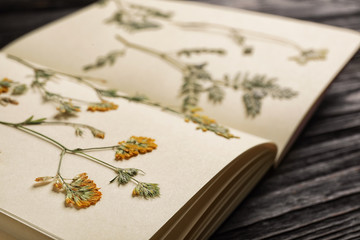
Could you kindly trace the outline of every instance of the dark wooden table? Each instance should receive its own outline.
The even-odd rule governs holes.
[[[279,168],[270,171],[254,190],[213,235],[213,239],[360,239],[360,54],[359,51],[332,84],[320,106],[282,163]],[[360,0],[304,0],[300,1],[292,0],[198,0],[200,1],[292,17],[356,30],[360,31]],[[94,0],[0,0],[0,48],[25,33],[58,18],[66,15],[92,2]]]

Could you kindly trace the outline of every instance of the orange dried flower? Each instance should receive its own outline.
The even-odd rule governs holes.
[[[95,138],[99,138],[104,139],[105,135],[106,134],[102,131],[94,128],[92,128],[90,129],[92,133]]]
[[[155,139],[153,139],[145,137],[138,137],[132,136],[129,140],[125,141],[122,141],[117,144],[119,144],[116,149],[115,159],[118,160],[128,159],[132,157],[136,156],[139,154],[144,154],[148,152],[151,152],[152,150],[157,148],[157,144],[155,144]]]
[[[54,177],[46,176],[42,177],[38,177],[34,180],[37,182],[39,182],[48,181],[54,179]]]
[[[191,111],[191,113],[186,115],[185,120],[187,122],[191,121],[194,123],[198,124],[198,125],[197,129],[201,129],[203,132],[210,131],[211,131],[220,136],[227,138],[239,138],[230,133],[229,129],[222,126],[218,124],[215,120],[210,118],[207,116],[196,113],[196,112],[201,110],[197,109],[195,110],[197,111]]]
[[[111,110],[116,110],[118,107],[119,106],[111,102],[103,101],[100,103],[94,103],[88,106],[87,112],[88,111],[94,112],[97,111],[103,112]]]
[[[99,201],[100,201],[102,193],[99,190],[96,185],[92,180],[88,179],[88,177],[86,173],[81,173],[75,177],[71,183],[67,185],[66,190],[66,195],[65,202],[67,206],[74,206],[77,208],[86,208],[92,205],[94,205]]]
[[[7,93],[9,89],[9,88],[4,86],[0,86],[0,94],[3,93]]]
[[[10,83],[13,81],[7,78],[3,78],[1,82],[0,80],[0,94],[2,93],[6,93],[9,91]]]
[[[61,191],[65,188],[64,187],[62,183],[58,178],[53,185],[54,190],[57,191]]]

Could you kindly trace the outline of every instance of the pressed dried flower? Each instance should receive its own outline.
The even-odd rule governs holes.
[[[73,105],[71,101],[65,101],[67,102],[62,102],[61,101],[60,106],[56,109],[61,112],[59,113],[66,114],[74,114],[76,112],[80,112],[80,107],[78,106]]]
[[[103,112],[111,110],[116,110],[118,107],[119,106],[111,102],[105,101],[100,102],[102,103],[94,103],[90,105],[89,105],[87,110],[93,112],[98,111]]]
[[[72,182],[70,184],[66,184],[66,195],[65,202],[67,206],[74,206],[77,208],[86,208],[97,203],[101,198],[102,193],[99,190],[96,185],[93,181],[89,179],[86,173],[81,173],[73,178]]]
[[[95,128],[92,128],[90,129],[92,133],[95,138],[99,138],[104,139],[105,135],[105,132],[102,131]]]
[[[118,185],[123,185],[127,183],[131,180],[131,178],[137,175],[140,170],[139,169],[131,168],[123,169],[119,168],[117,171],[118,175],[109,182],[112,183],[116,180],[118,181]]]
[[[9,90],[10,86],[12,82],[13,81],[7,78],[3,78],[0,82],[0,94],[3,93],[7,93]]]
[[[197,111],[191,111],[191,113],[186,115],[185,121],[187,122],[191,121],[199,125],[196,129],[200,129],[205,132],[209,130],[220,136],[227,138],[238,138],[238,137],[230,133],[229,129],[222,126],[218,124],[215,120],[208,117],[209,116],[201,115],[200,115],[195,112],[200,110],[195,110]]]
[[[290,57],[289,59],[294,61],[301,65],[305,65],[308,61],[321,60],[325,60],[327,55],[328,51],[327,49],[321,49],[315,50],[312,49],[308,50],[302,51],[300,56],[298,56]]]
[[[55,183],[53,185],[54,190],[57,191],[62,191],[64,189],[64,185],[63,184],[59,178],[56,178]]]
[[[0,94],[3,93],[7,93],[9,89],[9,88],[4,86],[0,86]]]
[[[129,140],[125,141],[122,141],[117,144],[119,144],[116,148],[115,160],[119,160],[128,159],[132,157],[136,156],[139,154],[144,154],[153,150],[157,148],[157,144],[155,144],[155,139],[153,139],[145,137],[138,137],[132,136]]]
[[[50,176],[45,176],[43,177],[38,177],[34,180],[37,182],[41,182],[50,181],[51,179],[51,181],[55,178]]]
[[[135,197],[142,197],[146,199],[150,198],[154,198],[160,196],[160,189],[158,186],[158,184],[153,183],[149,183],[139,182],[132,192],[132,196]]]

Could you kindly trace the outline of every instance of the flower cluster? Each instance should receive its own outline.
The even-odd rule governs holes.
[[[57,108],[58,111],[63,114],[72,114],[76,112],[80,112],[80,107],[75,105],[73,105],[71,101],[63,101],[65,102],[60,102],[60,106],[58,107]]]
[[[22,95],[27,90],[27,86],[24,84],[20,84],[13,81],[8,78],[4,77],[0,82],[0,94],[7,93],[9,93],[11,88],[11,95]],[[3,97],[0,97],[0,105],[5,106],[9,104],[17,105],[20,103],[14,99],[7,96]]]
[[[106,134],[102,131],[94,128],[92,128],[90,129],[94,137],[97,138],[104,139],[105,135]]]
[[[139,154],[144,154],[153,150],[157,148],[157,144],[155,144],[155,140],[150,138],[144,137],[137,137],[133,136],[128,140],[119,142],[115,149],[116,149],[115,159],[118,160],[128,159],[132,157],[136,156]]]
[[[119,106],[111,102],[105,101],[103,101],[99,103],[94,103],[88,106],[87,111],[95,112],[96,111],[103,112],[111,110],[116,110],[118,107]]]
[[[132,192],[132,196],[135,197],[139,196],[140,197],[144,197],[145,199],[150,198],[152,198],[160,196],[160,189],[158,186],[158,184],[150,183],[139,182]]]
[[[81,173],[73,178],[72,182],[70,184],[66,184],[65,191],[66,189],[66,197],[65,202],[67,206],[74,206],[78,208],[86,208],[91,205],[95,205],[101,198],[102,193],[99,190],[96,185],[93,181],[89,179],[86,173]]]
[[[124,185],[131,181],[135,182],[137,186],[133,189],[132,194],[133,197],[142,197],[146,199],[151,198],[159,197],[160,195],[160,189],[158,185],[159,184],[141,182],[135,179],[134,177],[138,175],[139,172],[143,174],[145,173],[142,170],[134,168],[127,168],[125,169],[119,168],[115,171],[117,172],[117,176],[110,181],[110,183],[117,181],[119,186]]]
[[[229,129],[226,128],[218,124],[215,120],[210,118],[207,116],[198,114],[197,112],[202,110],[200,109],[202,108],[195,108],[190,111],[190,113],[186,115],[185,120],[187,122],[191,121],[199,125],[196,129],[200,129],[205,132],[207,131],[211,131],[218,135],[229,139],[230,138],[238,138],[238,137],[230,133]]]
[[[51,181],[54,182],[53,186],[53,190],[57,192],[64,192],[66,195],[65,202],[66,206],[73,206],[77,208],[86,208],[97,203],[101,198],[102,193],[99,190],[96,185],[93,181],[89,179],[86,173],[81,173],[74,177],[71,183],[67,183],[58,175],[55,177],[48,177],[50,176],[40,177],[36,178],[35,181],[40,182],[47,182]]]
[[[3,78],[0,82],[0,94],[3,93],[7,93],[9,90],[10,86],[12,82],[13,81],[7,78]]]

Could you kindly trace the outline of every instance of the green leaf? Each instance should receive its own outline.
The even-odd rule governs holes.
[[[100,68],[105,66],[107,65],[111,66],[114,64],[115,64],[117,58],[125,55],[125,50],[120,50],[116,51],[113,51],[104,56],[99,56],[94,64],[89,64],[84,66],[83,69],[84,71],[88,71],[94,69]]]
[[[120,11],[116,12],[111,18],[106,21],[109,23],[114,23],[126,30],[130,32],[132,32],[150,29],[160,28],[162,26],[159,24],[148,20],[147,16],[140,15],[140,16],[136,15],[132,15],[130,16],[122,11],[121,9]]]
[[[20,124],[27,125],[35,125],[43,123],[46,119],[47,118],[42,118],[34,120],[33,121],[33,116],[30,117]]]
[[[225,96],[225,93],[223,89],[221,89],[218,85],[214,85],[207,89],[208,93],[208,97],[209,101],[213,102],[214,104],[219,103],[221,103]]]
[[[134,96],[128,97],[126,98],[130,101],[139,102],[144,102],[150,99],[145,95],[137,94]]]
[[[261,99],[263,99],[256,96],[252,93],[251,92],[249,93],[245,93],[243,96],[243,100],[246,110],[247,115],[251,117],[255,117],[256,116],[260,113],[261,105]]]
[[[145,6],[141,5],[131,4],[130,6],[131,8],[139,10],[143,12],[143,16],[146,17],[152,17],[168,19],[172,17],[173,14],[170,12],[164,12],[158,9]]]
[[[297,94],[298,93],[294,91],[289,88],[281,88],[277,86],[273,88],[270,93],[273,98],[284,99],[289,99],[296,96]]]
[[[226,53],[227,52],[223,49],[207,48],[196,48],[192,49],[184,49],[177,52],[177,55],[180,56],[185,56],[189,57],[195,54],[199,55],[202,54],[208,54],[225,55]]]

